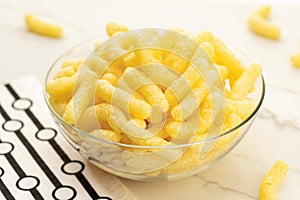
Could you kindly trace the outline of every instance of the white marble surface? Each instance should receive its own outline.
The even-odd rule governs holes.
[[[227,43],[245,53],[254,61],[263,65],[267,86],[267,92],[263,107],[249,133],[231,153],[206,171],[186,179],[170,182],[144,183],[122,180],[137,198],[145,200],[158,199],[166,200],[171,199],[203,199],[224,200],[257,199],[261,178],[276,160],[281,159],[286,161],[290,167],[288,174],[278,189],[279,200],[293,200],[299,199],[300,193],[300,125],[300,69],[293,68],[289,61],[289,55],[296,51],[300,51],[300,6],[291,6],[291,3],[300,4],[295,1],[290,1],[289,5],[274,4],[270,20],[282,27],[283,34],[280,41],[270,41],[252,34],[249,30],[246,23],[247,17],[252,10],[262,4],[223,3],[219,1],[206,3],[200,0],[180,2],[174,1],[153,1],[149,2],[135,1],[111,1],[107,2],[94,0],[46,0],[42,1],[34,0],[15,1],[9,0],[0,0],[0,44],[1,66],[0,80],[3,82],[19,78],[28,74],[34,74],[42,82],[48,67],[62,53],[78,43],[91,37],[104,34],[104,25],[109,21],[117,21],[134,28],[145,27],[160,27],[164,28],[178,26],[192,31],[211,30]],[[63,38],[58,40],[42,37],[28,32],[24,26],[23,17],[26,12],[34,12],[46,18],[52,19],[63,25],[65,33]]]

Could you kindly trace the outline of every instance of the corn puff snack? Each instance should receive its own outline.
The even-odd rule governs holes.
[[[62,37],[63,31],[62,27],[58,25],[47,22],[40,19],[39,18],[39,17],[33,14],[30,13],[25,16],[25,22],[29,30],[35,33],[42,35],[51,37],[58,38]]]
[[[279,27],[278,26],[267,21],[267,17],[268,17],[271,11],[271,6],[267,5],[266,5],[264,6],[263,6],[254,11],[250,16],[248,22],[251,30],[257,34],[270,39],[277,40],[280,38],[281,32]]]
[[[286,175],[288,170],[288,168],[287,164],[283,161],[279,160],[273,166],[267,173],[263,178],[260,188],[260,200],[277,200],[277,192],[276,190],[279,184]]]

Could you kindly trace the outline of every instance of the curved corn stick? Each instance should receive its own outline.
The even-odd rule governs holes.
[[[138,70],[134,68],[128,67],[125,71],[123,75],[123,79],[126,81],[129,86],[135,90],[137,89],[139,93],[141,93],[144,97],[147,102],[152,106],[156,106],[158,105],[162,107],[164,111],[167,111],[169,107],[168,102],[160,88],[150,79],[143,73]]]
[[[174,106],[171,112],[171,114],[174,120],[178,121],[182,121],[188,118],[199,106],[202,102],[206,96],[208,92],[208,89],[204,82],[200,86],[192,90],[192,92],[187,95],[178,105]]]
[[[279,27],[267,21],[266,19],[269,15],[271,11],[271,7],[268,5],[261,7],[253,12],[250,16],[248,22],[250,27],[252,31],[259,35],[272,39],[277,40],[280,38],[281,31],[280,31]]]
[[[62,27],[58,25],[43,21],[33,14],[27,14],[25,17],[25,21],[28,28],[31,31],[41,35],[53,37],[58,38],[62,37],[63,31]]]
[[[77,76],[75,75],[71,77],[63,77],[55,79],[52,80],[47,83],[46,90],[49,95],[56,99],[61,99],[65,101],[68,101],[72,96],[76,81]]]
[[[287,164],[283,161],[278,160],[273,166],[267,173],[263,178],[260,188],[260,200],[277,200],[277,193],[276,189],[281,181],[285,177],[288,170],[288,168]]]
[[[245,68],[241,61],[235,56],[233,52],[231,52],[229,48],[219,39],[216,37],[211,33],[207,31],[206,31],[199,33],[197,37],[197,42],[200,44],[204,42],[209,42],[213,45],[215,52],[216,56],[218,57],[219,63],[216,63],[222,65],[223,65],[228,68],[229,74],[229,78],[232,84],[236,81],[243,72],[244,68]]]
[[[262,73],[262,69],[260,65],[256,64],[251,64],[250,66],[246,68],[242,75],[240,77],[233,85],[230,92],[229,97],[229,98],[239,100],[245,99],[247,96],[252,87],[254,87],[255,82],[261,74]]]
[[[292,54],[290,58],[290,59],[292,63],[295,67],[300,67],[300,52],[297,53],[293,54]]]
[[[147,119],[150,115],[151,107],[149,104],[142,100],[136,98],[129,93],[124,90],[115,87],[108,82],[104,80],[97,80],[96,94],[100,97],[106,102],[119,107],[126,111],[127,111],[136,118],[143,119]]]
[[[111,37],[118,32],[126,32],[130,30],[125,26],[114,22],[109,22],[111,23],[107,23],[106,27],[106,31],[108,36]]]

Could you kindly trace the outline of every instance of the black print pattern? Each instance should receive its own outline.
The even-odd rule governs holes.
[[[35,185],[35,187],[25,189],[30,192],[35,199],[42,200],[44,199],[41,195],[36,188],[37,188],[39,184],[39,180],[38,178],[34,176],[30,176],[26,175],[26,174],[20,166],[15,159],[11,154],[11,153],[14,149],[14,145],[13,144],[9,142],[5,142],[1,140],[0,141],[0,145],[6,145],[10,146],[8,150],[5,152],[0,152],[0,156],[3,155],[7,160],[13,168],[16,173],[19,177],[19,179],[16,184],[18,186],[20,182],[21,181],[25,179],[27,177],[31,177],[35,179],[36,179],[38,184]],[[6,197],[7,200],[13,200],[15,199],[6,186],[3,182],[1,178],[4,174],[4,169],[1,168],[0,185],[1,190],[2,194]]]
[[[71,160],[69,157],[58,144],[55,140],[57,133],[55,129],[43,126],[42,124],[30,109],[33,105],[33,101],[29,98],[20,97],[10,84],[6,84],[5,87],[14,98],[15,99],[12,104],[12,108],[18,111],[24,111],[29,118],[31,120],[38,130],[35,134],[35,138],[38,140],[48,142],[55,151],[59,156],[64,163],[61,167],[61,171],[65,174],[70,175],[74,175],[93,200],[100,199],[104,199],[111,200],[111,198],[103,196],[99,196],[98,194],[83,174],[85,166],[81,161],[77,160]],[[52,197],[56,200],[60,199],[57,194],[62,190],[69,190],[68,192],[72,194],[69,198],[70,200],[75,198],[77,194],[76,190],[71,186],[63,185],[47,165],[27,139],[24,135],[21,130],[24,124],[19,120],[11,119],[7,113],[4,109],[0,103],[0,113],[5,120],[4,124],[2,126],[3,129],[8,132],[13,132],[22,143],[35,161],[40,167],[51,182],[55,188],[52,193]],[[38,192],[37,188],[40,184],[40,180],[34,176],[29,176],[24,173],[21,168],[10,154],[8,153],[4,155],[12,166],[20,178],[16,184],[17,188],[21,190],[27,190],[31,192],[35,199],[44,199]],[[1,182],[1,175],[0,177],[0,184],[2,193],[6,195],[7,199],[15,199],[8,196],[11,195],[3,182]],[[32,182],[31,188],[24,188],[21,183],[25,179]],[[76,171],[67,171],[69,165],[76,165]],[[4,189],[2,190],[2,184]]]
[[[4,169],[0,167],[0,185],[1,191],[5,198],[9,200],[15,200],[15,199],[9,190],[4,183],[1,178],[4,174],[5,173]]]

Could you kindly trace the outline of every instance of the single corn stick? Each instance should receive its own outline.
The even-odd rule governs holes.
[[[279,184],[286,175],[288,170],[288,168],[287,164],[283,161],[279,160],[273,166],[267,173],[263,178],[260,188],[260,200],[277,200],[277,193],[276,188],[277,188]]]
[[[55,79],[52,80],[47,83],[46,90],[49,95],[56,99],[60,99],[64,101],[67,101],[72,97],[75,84],[77,76],[75,74],[74,76],[68,77],[63,77]]]
[[[251,64],[250,66],[246,68],[242,75],[240,77],[233,85],[230,92],[229,98],[237,100],[241,100],[246,98],[248,94],[252,87],[254,87],[255,81],[259,78],[257,77],[261,76],[262,70],[261,66],[257,64]]]
[[[271,6],[267,5],[262,7],[261,7],[254,11],[250,16],[248,20],[249,25],[251,30],[257,34],[270,39],[277,40],[280,38],[281,32],[279,27],[267,21],[266,19],[269,15],[271,11]]]
[[[232,84],[233,83],[234,83],[244,71],[244,66],[242,63],[234,54],[221,40],[216,37],[211,33],[207,31],[205,31],[198,34],[197,39],[198,43],[200,44],[204,42],[209,42],[213,45],[215,52],[216,56],[218,57],[219,63],[217,63],[217,64],[223,65],[227,67],[229,72],[229,78]]]
[[[39,18],[35,15],[30,13],[25,16],[25,21],[27,26],[29,30],[38,34],[51,37],[58,38],[62,37],[63,31],[62,27],[58,25],[44,21]]]

